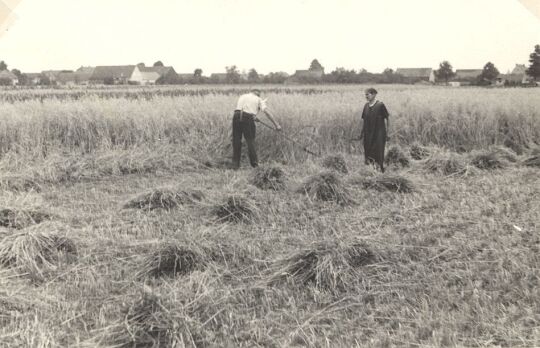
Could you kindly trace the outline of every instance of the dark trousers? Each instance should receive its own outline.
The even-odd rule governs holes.
[[[255,146],[255,140],[256,128],[254,120],[254,115],[236,110],[233,117],[232,128],[233,162],[233,168],[239,168],[240,166],[242,139],[242,135],[246,141],[250,163],[252,167],[258,167],[258,161]]]

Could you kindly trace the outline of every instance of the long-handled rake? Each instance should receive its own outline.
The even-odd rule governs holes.
[[[295,140],[286,135],[282,132],[278,131],[273,127],[258,119],[256,119],[256,123],[257,122],[272,130],[277,132],[279,134],[285,139],[289,141],[293,144],[299,147],[304,151],[307,153],[317,157],[321,156],[320,150],[318,154],[310,150],[305,146],[299,143]]]

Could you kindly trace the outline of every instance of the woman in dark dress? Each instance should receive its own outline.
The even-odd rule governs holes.
[[[389,114],[384,104],[376,99],[377,92],[374,88],[370,88],[365,91],[365,95],[367,100],[362,113],[363,125],[360,137],[361,140],[363,138],[365,161],[366,164],[374,164],[379,166],[381,171],[384,173],[384,154],[386,141],[390,139],[388,136],[390,125],[389,118]]]

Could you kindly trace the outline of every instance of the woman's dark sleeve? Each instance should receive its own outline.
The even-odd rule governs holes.
[[[366,105],[365,104],[362,112],[361,118],[364,119],[364,117],[366,109]]]
[[[389,117],[389,113],[384,103],[381,106],[381,108],[382,114],[384,118],[388,118]]]

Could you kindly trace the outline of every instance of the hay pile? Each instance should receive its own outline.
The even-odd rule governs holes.
[[[540,167],[540,155],[538,155],[530,157],[523,161],[523,163],[525,166],[534,167]]]
[[[199,253],[185,246],[176,244],[168,243],[159,246],[155,252],[147,257],[141,267],[137,275],[138,278],[144,278],[148,276],[154,277],[156,278],[165,276],[174,277],[178,275],[186,275],[197,269],[203,269],[206,263],[202,255]]]
[[[149,210],[160,209],[172,209],[185,204],[190,204],[200,202],[204,197],[202,192],[195,190],[184,190],[176,188],[158,188],[142,194],[136,197],[131,199],[123,205],[123,208],[129,208]]]
[[[35,181],[29,178],[22,176],[0,176],[0,188],[16,192],[26,192],[30,191],[41,192],[41,186]]]
[[[440,152],[433,154],[425,163],[423,168],[429,172],[440,174],[446,176],[455,175],[459,175],[464,174],[467,170],[467,165],[464,159],[460,156],[453,153],[446,153]]]
[[[54,233],[42,233],[33,228],[29,230],[20,232],[6,236],[1,240],[0,247],[0,265],[16,269],[29,274],[39,279],[43,278],[45,272],[55,269],[57,264],[62,258],[66,257],[70,258],[77,255],[77,249],[75,243],[70,239],[64,236]]]
[[[429,150],[426,148],[417,143],[415,143],[410,147],[409,152],[410,156],[415,160],[421,160],[427,158],[430,154]]]
[[[491,150],[495,155],[508,162],[514,163],[518,161],[518,159],[515,154],[514,152],[507,148],[499,146],[492,148]]]
[[[268,284],[276,284],[288,279],[292,279],[296,284],[303,285],[311,283],[320,289],[332,292],[339,292],[354,287],[357,281],[361,279],[361,267],[369,265],[377,262],[377,257],[368,247],[360,243],[355,243],[351,245],[340,244],[332,241],[333,242],[321,242],[299,251],[286,258],[276,261],[270,268],[271,273],[268,279]]]
[[[487,152],[481,152],[473,156],[470,163],[477,168],[484,170],[502,169],[506,165],[500,159],[498,155],[492,151]]]
[[[214,214],[218,217],[218,222],[251,222],[255,216],[256,208],[249,200],[243,197],[237,196],[228,197],[226,202],[214,208]]]
[[[415,191],[414,184],[408,179],[398,175],[394,175],[385,174],[377,176],[365,178],[360,182],[365,188],[378,190],[379,191],[389,191],[399,193],[410,193]]]
[[[254,170],[254,173],[251,179],[251,183],[255,186],[261,189],[266,190],[282,190],[286,187],[285,180],[285,173],[281,168],[277,167],[259,167]]]
[[[388,151],[385,157],[385,163],[390,166],[391,165],[404,167],[408,167],[409,165],[409,160],[406,155],[401,149],[400,147],[396,146],[392,146]]]
[[[20,210],[14,209],[4,208],[0,210],[0,226],[5,227],[17,229],[21,229],[34,224],[38,224],[46,220],[51,219],[51,215],[43,212],[30,210]]]
[[[345,174],[347,174],[348,170],[346,162],[343,156],[339,154],[335,155],[330,155],[324,158],[323,162],[322,163],[323,167]]]
[[[327,171],[310,177],[306,180],[298,191],[298,192],[306,194],[313,199],[324,201],[332,201],[342,205],[346,205],[354,203],[348,191],[335,172]]]

